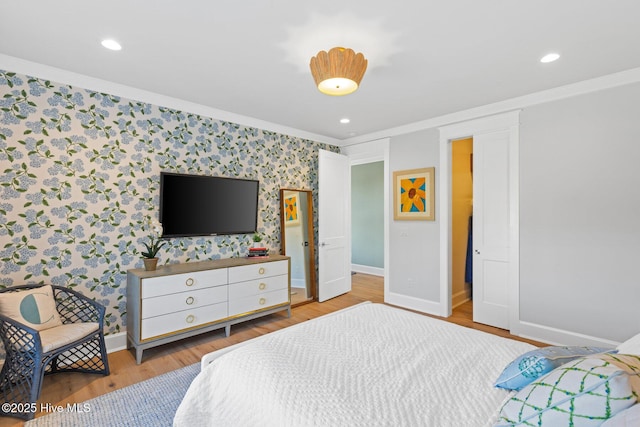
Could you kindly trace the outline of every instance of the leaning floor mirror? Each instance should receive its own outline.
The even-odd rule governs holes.
[[[281,229],[281,253],[291,258],[291,300],[292,306],[299,305],[316,300],[316,278],[314,243],[312,190],[290,189],[280,189]]]

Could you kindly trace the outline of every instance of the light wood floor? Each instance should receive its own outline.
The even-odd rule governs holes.
[[[352,292],[322,303],[313,302],[293,308],[291,318],[287,318],[286,312],[278,313],[232,326],[230,337],[225,337],[224,329],[144,351],[143,363],[136,366],[134,354],[130,351],[124,350],[109,354],[109,359],[111,374],[106,377],[98,375],[71,373],[62,373],[45,377],[42,391],[38,404],[64,405],[78,403],[92,398],[200,361],[204,354],[304,321],[366,301],[383,303],[383,278],[359,273],[352,277]],[[452,316],[444,320],[464,326],[542,346],[546,344],[511,336],[507,331],[472,322],[471,306],[470,302],[462,305],[455,309]],[[23,426],[22,422],[14,418],[0,417],[0,427],[11,426]],[[47,415],[39,412],[36,416]]]

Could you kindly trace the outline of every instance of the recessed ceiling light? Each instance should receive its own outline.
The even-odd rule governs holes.
[[[340,118],[340,123],[345,124],[350,123],[350,119],[348,118],[342,118],[341,120]]]
[[[545,63],[549,63],[557,60],[561,56],[557,53],[549,53],[541,58],[540,61],[540,62]]]
[[[119,43],[112,39],[106,39],[101,42],[102,46],[108,49],[118,51],[122,49],[121,45]]]

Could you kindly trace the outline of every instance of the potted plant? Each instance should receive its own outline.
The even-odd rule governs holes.
[[[253,246],[254,248],[261,247],[262,245],[262,240],[263,240],[259,233],[255,233],[253,236]]]
[[[142,242],[146,250],[141,252],[143,259],[145,270],[150,271],[155,270],[158,262],[157,253],[166,243],[166,241],[161,241],[160,237],[162,233],[162,226],[157,222],[148,221],[151,231],[148,237],[150,242]]]

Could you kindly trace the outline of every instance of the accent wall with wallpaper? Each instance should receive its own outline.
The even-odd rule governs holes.
[[[140,252],[147,234],[141,227],[147,218],[157,219],[160,171],[257,179],[260,183],[258,228],[271,252],[279,253],[279,191],[280,187],[317,189],[317,161],[319,149],[338,151],[337,147],[134,100],[6,71],[0,71],[0,239],[0,287],[31,283],[49,283],[73,288],[105,305],[107,309],[105,333],[116,333],[125,327],[126,270],[142,267]],[[251,244],[251,235],[228,235],[213,237],[171,238],[158,254],[161,264],[243,256]]]

